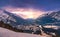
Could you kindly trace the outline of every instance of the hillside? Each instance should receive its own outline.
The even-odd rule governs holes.
[[[56,11],[58,12],[50,12],[52,13],[43,14],[43,16],[42,17],[38,17],[36,20],[36,23],[40,25],[53,25],[51,24],[55,25],[60,26],[60,11]]]

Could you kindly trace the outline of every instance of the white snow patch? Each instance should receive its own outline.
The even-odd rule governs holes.
[[[25,33],[20,33],[8,30],[9,29],[1,28],[0,26],[0,37],[41,37],[43,36],[31,34]]]

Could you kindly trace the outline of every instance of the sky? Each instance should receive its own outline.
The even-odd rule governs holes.
[[[37,16],[39,16],[40,13],[40,15],[49,11],[56,11],[56,10],[60,10],[60,0],[0,0],[0,7],[1,9],[4,9],[13,13],[16,13],[19,14],[20,16],[24,17],[24,18],[29,18],[30,17],[30,18],[34,18],[34,17],[36,18]],[[31,16],[28,16],[28,15],[31,15]],[[21,13],[22,15],[20,15]],[[22,16],[22,15],[24,15],[24,16]],[[36,17],[35,16],[36,15]],[[22,13],[23,13],[23,14]],[[36,13],[37,13],[37,14]],[[35,14],[35,15],[34,14]],[[26,16],[25,15],[26,15]],[[25,16],[25,17],[24,16]]]

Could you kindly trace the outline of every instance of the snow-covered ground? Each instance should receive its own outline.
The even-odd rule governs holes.
[[[0,37],[41,37],[43,36],[31,34],[25,33],[20,33],[8,30],[9,29],[1,28],[0,26]]]
[[[47,25],[43,27],[48,28],[59,29],[60,27],[60,26],[58,26],[52,25],[54,26],[50,25]]]

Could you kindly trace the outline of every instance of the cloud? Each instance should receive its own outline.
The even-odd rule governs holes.
[[[42,10],[46,11],[58,9],[59,11],[60,7],[60,0],[0,0],[0,8],[4,7],[5,6],[10,6],[20,8],[32,8]]]
[[[22,8],[28,8],[32,6],[31,3],[33,4],[31,0],[29,3],[29,0],[0,0],[0,7],[6,6],[10,6]]]
[[[1,9],[4,9],[10,12],[17,13],[20,15],[24,17],[26,17],[26,18],[30,16],[26,16],[24,14],[21,14],[22,12],[26,12],[27,11],[28,13],[31,13],[31,10],[32,10],[32,14],[30,14],[30,15],[32,15],[34,18],[36,14],[36,17],[39,16],[40,14],[45,13],[46,10],[48,13],[49,11],[53,11],[53,10],[60,10],[60,0],[0,0],[0,7]],[[21,12],[21,13],[20,12]],[[19,13],[20,13],[20,14]],[[28,15],[29,15],[29,14]],[[33,14],[33,15],[32,14]]]
[[[45,12],[41,10],[42,11],[30,8],[16,8],[8,6],[9,7],[3,7],[3,9],[12,13],[16,14],[25,19],[30,18],[34,18],[35,19],[41,15],[46,13]]]

